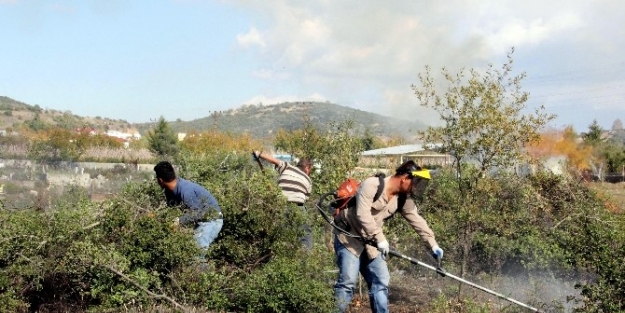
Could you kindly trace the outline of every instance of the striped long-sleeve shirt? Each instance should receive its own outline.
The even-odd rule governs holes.
[[[280,161],[276,168],[276,169],[280,174],[278,185],[280,187],[283,194],[289,202],[300,204],[304,204],[308,198],[312,189],[312,182],[309,176],[304,171],[297,167],[291,165],[284,161]]]

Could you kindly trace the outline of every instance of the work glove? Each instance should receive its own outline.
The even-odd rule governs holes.
[[[443,255],[443,251],[439,246],[436,246],[432,247],[432,254],[433,258],[434,258],[439,261],[442,259]]]
[[[387,240],[383,240],[385,241],[379,242],[377,244],[377,248],[380,253],[381,253],[383,260],[386,260],[387,257],[390,249],[389,244]]]

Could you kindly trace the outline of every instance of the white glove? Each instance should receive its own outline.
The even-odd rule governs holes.
[[[433,247],[432,248],[432,255],[435,259],[439,261],[442,259],[443,255],[443,251],[439,246],[435,246]]]
[[[383,240],[385,241],[379,242],[377,244],[377,248],[381,254],[383,259],[386,260],[387,257],[390,249],[389,244],[387,240]]]

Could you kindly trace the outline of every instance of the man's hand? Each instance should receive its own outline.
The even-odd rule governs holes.
[[[390,249],[389,244],[387,240],[383,240],[385,241],[379,242],[377,244],[377,248],[381,254],[383,259],[386,260],[387,257]]]
[[[262,151],[254,151],[253,150],[252,155],[254,159],[258,164],[262,172],[264,172],[264,167],[261,161],[260,157],[262,153]]]
[[[433,247],[432,248],[432,254],[433,258],[434,258],[438,261],[440,261],[442,259],[443,255],[443,251],[439,246],[435,246]]]

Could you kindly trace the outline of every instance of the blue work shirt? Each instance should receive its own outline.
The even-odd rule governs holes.
[[[221,209],[212,194],[205,188],[196,183],[184,179],[178,178],[177,184],[173,191],[165,190],[167,205],[174,206],[184,205],[184,214],[179,218],[179,222],[184,225],[192,225],[198,222],[207,220],[206,218],[211,216],[208,209],[212,209],[219,213],[219,218],[221,218]]]

